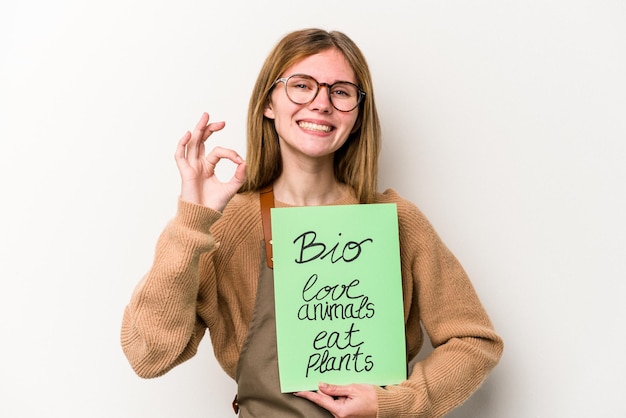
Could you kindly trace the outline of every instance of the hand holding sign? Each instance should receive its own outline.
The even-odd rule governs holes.
[[[342,386],[332,385],[320,383],[318,391],[295,392],[295,395],[309,400],[326,409],[335,417],[344,417],[375,418],[377,414],[377,397],[376,392],[373,386],[365,384],[354,384]]]

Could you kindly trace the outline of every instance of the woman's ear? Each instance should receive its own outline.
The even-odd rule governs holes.
[[[268,101],[265,107],[263,112],[264,116],[268,118],[269,119],[275,119],[275,116],[270,102]]]

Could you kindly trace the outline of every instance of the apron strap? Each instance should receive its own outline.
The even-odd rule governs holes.
[[[269,268],[273,269],[272,235],[271,228],[271,217],[270,210],[274,205],[274,198],[272,184],[260,191],[260,197],[261,213],[264,233],[264,237],[266,252],[266,260]]]

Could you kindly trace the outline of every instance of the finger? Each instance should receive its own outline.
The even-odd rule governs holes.
[[[235,180],[240,185],[245,181],[246,175],[246,170],[247,166],[244,160],[243,162],[238,165],[235,172],[233,176],[233,180]]]
[[[349,397],[352,393],[351,386],[349,385],[344,386],[328,384],[324,383],[319,383],[318,387],[319,387],[320,392],[332,397]]]
[[[308,391],[302,391],[300,392],[295,392],[294,395],[308,400],[327,410],[332,413],[333,413],[336,407],[334,399],[330,396],[326,395],[322,392]]]
[[[205,126],[206,127],[209,120],[209,116],[207,112],[203,112],[200,118],[195,127],[196,130],[204,130]]]
[[[242,157],[234,150],[221,147],[216,147],[206,156],[206,160],[210,165],[216,166],[218,162],[222,159],[227,159],[238,165],[242,164],[244,161]]]
[[[209,119],[209,113],[203,112],[200,118],[191,134],[191,139],[187,144],[186,155],[188,160],[194,160],[198,158],[198,156],[203,156],[204,150],[204,136],[207,126]]]
[[[235,172],[233,176],[228,183],[229,187],[233,190],[238,190],[244,182],[246,178],[246,166],[245,162],[238,165]]]
[[[221,122],[216,122],[208,124],[205,129],[202,136],[202,142],[205,142],[211,134],[218,131],[223,129],[225,126],[225,122],[223,121],[219,121]]]
[[[174,157],[179,167],[186,162],[186,144],[190,141],[191,137],[191,132],[187,131],[180,139],[177,146]]]

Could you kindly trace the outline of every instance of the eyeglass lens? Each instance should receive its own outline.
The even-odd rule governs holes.
[[[285,84],[287,96],[296,104],[306,104],[312,101],[316,96],[320,87],[317,81],[313,77],[302,75],[295,75],[288,78]],[[327,87],[330,100],[333,106],[340,111],[349,111],[354,109],[359,104],[360,98],[359,89],[353,84],[346,82],[338,82],[331,85],[321,84]]]

